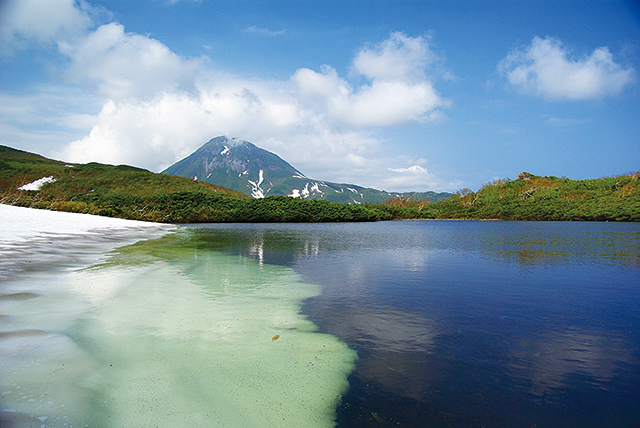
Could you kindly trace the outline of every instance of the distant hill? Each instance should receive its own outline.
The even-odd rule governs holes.
[[[561,221],[640,221],[640,172],[611,177],[583,180],[574,180],[551,176],[543,177],[524,172],[519,174],[516,180],[504,179],[486,185],[475,193],[469,189],[463,189],[446,200],[430,204],[426,204],[413,200],[394,199],[383,204],[379,204],[374,208],[385,212],[394,219],[479,219]]]
[[[405,197],[411,195],[417,200],[427,199],[433,202],[451,197],[450,193],[423,192],[419,193],[393,193],[351,184],[335,183],[311,179],[275,154],[258,147],[248,141],[222,136],[210,140],[196,151],[163,171],[164,174],[176,175],[223,186],[257,198],[273,195],[291,196],[306,199],[320,199],[345,203],[377,203],[386,201],[394,197]]]
[[[108,165],[96,163],[78,164],[49,159],[40,155],[0,145],[0,191],[4,192],[4,198],[10,198],[11,194],[19,195],[17,189],[22,186],[44,177],[52,177],[51,183],[43,187],[40,193],[41,199],[49,195],[53,196],[94,194],[105,195],[117,194],[123,196],[146,196],[164,194],[173,192],[194,191],[214,194],[229,197],[246,198],[244,194],[216,185],[151,172],[144,169],[126,165]]]
[[[53,210],[87,213],[116,217],[155,221],[165,221],[160,212],[154,211],[152,206],[138,206],[135,213],[125,213],[124,202],[127,198],[144,198],[164,196],[179,193],[194,193],[236,198],[248,198],[244,194],[219,186],[184,178],[155,173],[143,169],[125,165],[112,166],[97,163],[75,164],[49,159],[39,155],[0,145],[0,203]]]

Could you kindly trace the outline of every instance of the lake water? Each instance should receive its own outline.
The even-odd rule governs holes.
[[[83,269],[30,272],[4,281],[0,303],[2,377],[0,381],[2,415],[20,426],[309,427],[315,426],[364,427],[640,427],[640,225],[603,223],[413,221],[352,224],[301,224],[201,225],[182,227],[166,236],[120,248],[107,259]]]

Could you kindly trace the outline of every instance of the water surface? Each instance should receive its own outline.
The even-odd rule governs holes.
[[[262,263],[290,266],[307,281],[322,285],[321,295],[308,299],[302,309],[322,331],[338,337],[359,353],[356,369],[349,378],[350,387],[338,409],[338,426],[529,427],[640,427],[640,224],[597,223],[425,221],[363,224],[212,226],[207,231],[223,250],[253,257]]]
[[[35,274],[3,283],[1,347],[3,410],[46,426],[322,426],[357,427],[640,427],[640,225],[602,223],[475,222],[423,221],[355,224],[193,225],[165,237],[124,247],[104,261],[87,268],[51,275]]]

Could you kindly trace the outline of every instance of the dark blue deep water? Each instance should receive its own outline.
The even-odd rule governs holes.
[[[213,249],[245,255],[264,263],[290,266],[306,281],[322,285],[322,295],[306,300],[302,310],[323,332],[335,335],[358,353],[357,364],[337,412],[338,427],[592,427],[640,427],[640,225],[604,223],[414,221],[357,224],[217,225],[196,226]]]

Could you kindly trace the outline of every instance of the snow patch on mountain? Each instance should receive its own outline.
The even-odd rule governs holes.
[[[306,183],[304,189],[302,189],[301,194],[303,198],[308,198],[310,194],[309,187],[309,183]]]
[[[317,183],[315,183],[311,186],[310,190],[311,192],[316,193],[324,193],[319,188],[319,184]]]
[[[261,188],[261,185],[264,179],[264,171],[261,169],[259,172],[259,177],[257,182],[251,181],[252,180],[247,180],[251,187],[251,196],[254,198],[264,198],[265,194],[264,189]]]
[[[20,190],[24,190],[39,191],[43,185],[48,183],[52,183],[56,181],[53,177],[54,176],[50,176],[48,177],[44,177],[39,179],[35,181],[24,185],[18,188]]]
[[[303,188],[299,189],[295,188],[290,191],[292,192],[286,196],[301,198],[308,198],[315,195],[320,194],[324,194],[325,192],[319,188],[322,186],[323,187],[329,188],[325,183],[321,182],[306,182]]]

